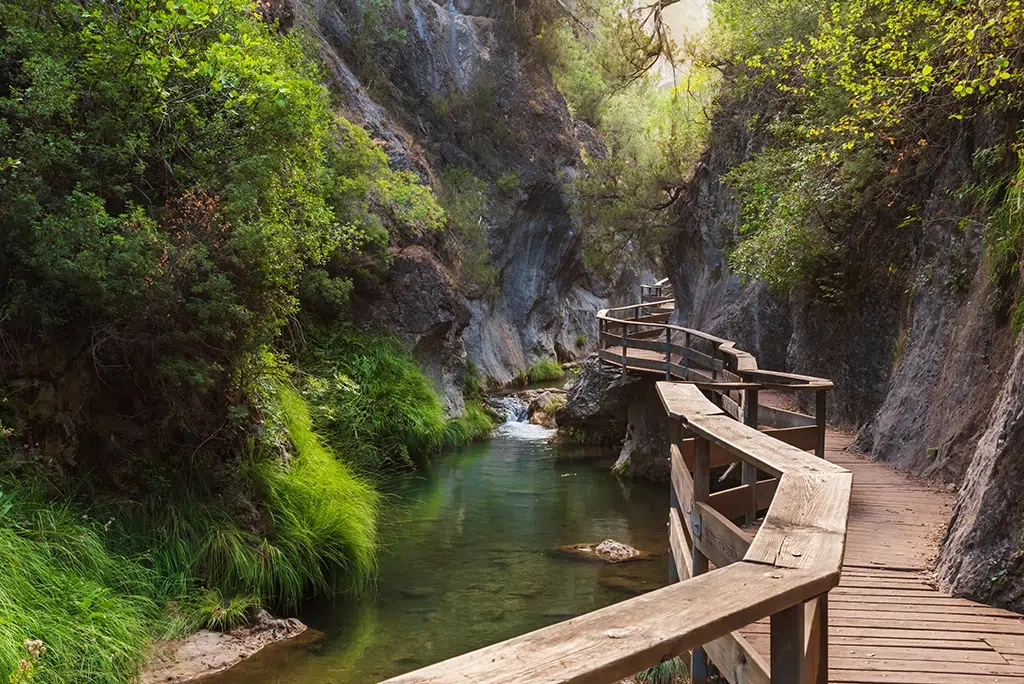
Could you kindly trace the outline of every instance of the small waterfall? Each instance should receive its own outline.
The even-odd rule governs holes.
[[[548,441],[554,436],[555,430],[529,422],[529,410],[527,402],[521,397],[514,394],[499,396],[492,396],[487,399],[488,404],[506,421],[496,429],[496,435],[511,439],[529,441]]]
[[[529,417],[527,404],[519,397],[515,395],[507,395],[503,396],[494,396],[488,398],[488,404],[496,410],[498,414],[502,416],[506,424],[511,423],[527,423]]]

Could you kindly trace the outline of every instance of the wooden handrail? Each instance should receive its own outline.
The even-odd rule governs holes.
[[[672,507],[669,512],[669,544],[673,571],[679,583],[389,680],[391,684],[489,683],[608,684],[686,652],[692,652],[692,680],[696,684],[706,681],[708,657],[732,684],[824,684],[827,677],[827,592],[838,584],[845,548],[852,481],[851,472],[801,449],[809,443],[808,427],[787,427],[767,434],[758,429],[757,391],[760,387],[777,385],[823,392],[832,384],[824,379],[759,370],[753,357],[726,340],[677,326],[611,317],[603,310],[599,316],[603,337],[609,326],[656,325],[667,331],[662,366],[672,375],[673,331],[716,344],[716,351],[737,361],[729,372],[739,378],[707,383],[658,381],[655,386],[671,426]],[[771,616],[771,669],[736,630]],[[744,463],[744,485],[711,495],[710,468],[730,462]],[[771,497],[763,521],[753,537],[733,524],[732,517],[753,516]],[[643,341],[635,332],[609,340],[625,349],[619,360],[624,368],[634,369],[628,344]],[[638,317],[644,305],[617,309],[632,309]],[[773,479],[758,480],[758,472],[768,473]],[[718,396],[719,407],[704,393]]]
[[[531,682],[607,684],[702,645],[712,643],[757,620],[791,609],[823,595],[839,583],[852,481],[850,472],[730,419],[694,386],[659,381],[656,386],[667,414],[680,420],[682,428],[727,450],[733,457],[779,475],[778,489],[761,526],[741,560],[663,589],[388,680],[394,684]],[[690,517],[691,511],[673,511],[673,520]],[[687,542],[673,537],[672,549],[682,548]],[[675,557],[685,566],[686,554],[679,551]],[[707,516],[707,504],[699,508]]]

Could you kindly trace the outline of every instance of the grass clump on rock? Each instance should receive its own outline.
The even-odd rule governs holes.
[[[564,369],[560,364],[553,360],[545,359],[534,364],[527,370],[525,375],[527,380],[531,383],[551,382],[564,379],[565,375]]]

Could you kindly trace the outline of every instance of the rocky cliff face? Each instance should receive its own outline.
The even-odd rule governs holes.
[[[938,561],[939,576],[956,592],[1019,609],[1024,609],[1021,513],[1024,508],[1024,494],[1019,485],[1024,467],[1024,393],[1021,389],[1022,347],[1014,341],[1005,310],[1005,293],[998,292],[989,277],[979,228],[955,220],[969,212],[952,191],[972,180],[972,156],[999,132],[988,122],[979,125],[920,187],[921,220],[908,235],[910,269],[898,283],[868,278],[853,287],[843,305],[816,304],[803,291],[780,297],[758,282],[746,284],[730,272],[725,258],[739,227],[739,206],[720,176],[764,144],[747,123],[756,110],[749,102],[723,108],[715,122],[711,142],[691,187],[691,200],[680,215],[677,233],[665,256],[677,294],[678,321],[731,338],[756,355],[763,366],[832,377],[837,387],[830,397],[830,419],[859,429],[856,446],[903,469],[960,487],[959,501]]]
[[[594,313],[619,291],[636,290],[639,281],[625,273],[617,285],[598,282],[583,270],[580,237],[570,215],[567,185],[580,161],[581,140],[590,141],[593,134],[571,117],[545,66],[535,61],[519,43],[510,3],[493,0],[388,0],[296,0],[292,10],[296,22],[314,35],[342,114],[367,128],[385,147],[394,165],[436,180],[448,165],[468,170],[487,184],[487,207],[484,220],[497,281],[491,293],[473,293],[456,286],[445,265],[450,263],[441,235],[395,247],[396,266],[377,291],[366,294],[368,316],[394,329],[413,347],[420,362],[442,390],[450,410],[459,413],[467,353],[484,375],[504,384],[542,358],[575,359],[590,352],[597,340]],[[518,173],[516,187],[498,188],[497,178]]]

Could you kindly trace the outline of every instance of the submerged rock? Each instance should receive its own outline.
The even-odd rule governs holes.
[[[611,564],[648,559],[651,555],[633,547],[611,539],[607,539],[597,544],[579,544],[563,546],[558,549],[557,554],[564,557],[579,560],[612,563]]]
[[[635,577],[618,575],[611,575],[613,576],[603,577],[599,580],[599,584],[605,588],[617,591],[633,596],[637,596],[648,592],[654,589],[647,581]]]

